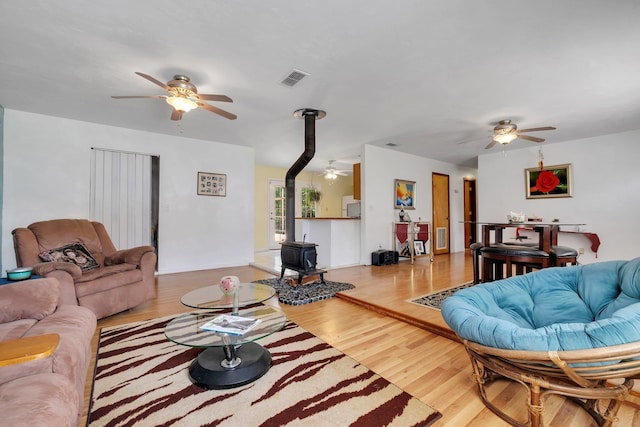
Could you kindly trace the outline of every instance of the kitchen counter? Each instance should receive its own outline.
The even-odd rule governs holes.
[[[361,223],[359,218],[340,217],[324,218],[321,217],[317,218],[296,218],[302,226],[295,228],[301,230],[300,236],[296,236],[296,240],[317,244],[317,263],[319,268],[334,268],[358,265],[360,264],[360,252],[361,238],[360,227]]]
[[[359,220],[362,218],[342,217],[316,217],[310,218],[296,217],[297,220],[312,220],[310,221],[317,220]]]

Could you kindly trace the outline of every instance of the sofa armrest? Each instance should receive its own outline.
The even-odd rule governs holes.
[[[31,361],[47,357],[52,354],[59,344],[60,336],[57,334],[45,334],[0,342],[0,367],[22,363]]]
[[[56,309],[58,304],[60,293],[60,286],[58,280],[51,278],[44,278],[24,281],[0,286],[0,323],[6,323],[23,319],[33,319],[40,320],[53,313]]]
[[[104,262],[105,266],[127,263],[135,265],[140,267],[141,260],[144,254],[151,252],[154,252],[154,248],[151,246],[142,246],[138,247],[128,249],[119,250],[105,257]]]
[[[30,229],[24,227],[20,227],[13,230],[12,232],[17,265],[19,267],[24,267],[33,265],[39,262],[38,254],[40,251],[36,237]]]
[[[79,266],[70,262],[58,261],[51,262],[45,262],[37,264],[33,266],[33,274],[44,276],[51,272],[56,270],[60,270],[68,272],[72,277],[75,280],[79,279],[82,275],[82,271]]]

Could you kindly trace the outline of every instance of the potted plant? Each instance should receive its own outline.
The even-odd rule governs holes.
[[[320,201],[321,197],[321,193],[316,189],[312,187],[307,192],[309,200],[312,204],[314,204]]]

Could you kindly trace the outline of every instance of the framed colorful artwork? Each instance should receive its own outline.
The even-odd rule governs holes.
[[[561,164],[563,165],[546,166],[542,168],[531,168],[525,169],[525,176],[526,198],[531,199],[551,198],[572,197],[571,164]]]
[[[396,179],[394,189],[394,205],[395,209],[415,209],[415,197],[416,185],[415,181],[411,181]]]
[[[197,177],[197,195],[214,196],[226,196],[226,187],[227,181],[226,174],[221,174],[202,172],[198,172]]]

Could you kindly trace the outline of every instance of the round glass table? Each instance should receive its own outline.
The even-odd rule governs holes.
[[[255,341],[281,330],[287,322],[286,316],[278,309],[261,303],[274,296],[275,291],[271,286],[251,283],[240,285],[235,304],[233,295],[226,295],[221,292],[219,286],[209,286],[192,291],[182,297],[181,301],[184,305],[203,310],[179,315],[165,326],[165,336],[174,343],[185,346],[204,349],[192,363],[189,368],[189,377],[194,384],[207,389],[223,389],[237,387],[253,382],[265,374],[271,366],[271,353]],[[223,313],[261,320],[257,325],[242,335],[236,335],[205,330],[201,326]]]
[[[223,294],[218,285],[214,285],[197,289],[187,293],[181,298],[181,302],[184,306],[200,309],[234,309],[234,295]],[[241,283],[237,295],[237,300],[236,307],[240,308],[263,302],[271,298],[275,295],[275,289],[267,285],[255,283]]]

